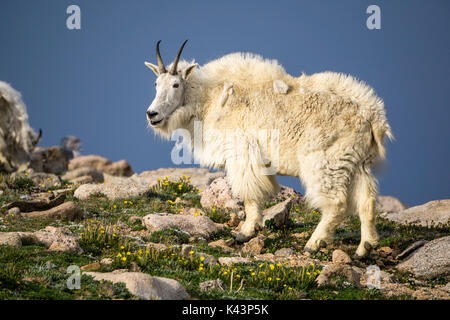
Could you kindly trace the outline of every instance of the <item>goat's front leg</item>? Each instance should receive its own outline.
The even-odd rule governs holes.
[[[246,217],[245,221],[241,227],[240,232],[236,236],[236,240],[239,242],[245,242],[252,238],[256,235],[257,231],[262,228],[262,223],[263,219],[262,212],[262,208],[258,201],[252,200],[244,201]]]

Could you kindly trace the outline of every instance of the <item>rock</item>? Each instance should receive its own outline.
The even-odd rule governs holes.
[[[334,250],[332,254],[332,262],[338,264],[346,264],[351,263],[352,260],[351,259],[347,253],[341,250],[337,249],[338,250]]]
[[[124,283],[127,289],[134,295],[146,300],[177,300],[188,299],[189,296],[185,289],[178,281],[171,279],[159,277],[154,277],[148,274],[137,272],[128,272],[120,270],[106,273],[92,272],[84,272],[84,274],[91,276],[97,281],[104,280],[110,281],[114,283]]]
[[[111,265],[113,261],[112,260],[111,258],[103,258],[100,262],[100,264],[107,265],[107,266]]]
[[[361,279],[361,283],[366,287],[371,288],[382,289],[386,284],[395,283],[396,279],[394,275],[381,270],[377,265],[371,265],[366,268],[365,273],[363,269],[360,273],[362,275]],[[353,267],[355,269],[357,268]]]
[[[242,252],[245,253],[253,255],[257,255],[261,253],[264,247],[264,240],[259,236],[257,237],[251,239],[251,240],[244,244],[243,249],[242,247]]]
[[[291,199],[294,204],[298,204],[302,202],[303,198],[302,194],[289,187],[281,185],[280,190],[276,196],[275,196],[274,200],[278,202],[279,201],[284,201],[287,199]]]
[[[288,92],[289,88],[289,87],[284,81],[280,80],[274,80],[273,82],[273,86],[275,93],[280,94],[285,94]]]
[[[282,249],[278,249],[275,253],[275,256],[290,256],[295,254],[295,251],[293,249],[289,248],[280,248]]]
[[[263,224],[264,226],[268,226],[268,224],[273,223],[276,227],[280,227],[285,224],[288,220],[289,216],[289,212],[292,206],[292,199],[288,199],[271,207],[263,211]]]
[[[391,221],[403,224],[411,224],[423,226],[428,227],[435,226],[439,224],[447,224],[450,220],[450,198],[445,200],[441,200],[431,201],[423,205],[412,207],[402,211],[389,213],[385,215],[385,218]]]
[[[56,251],[60,251],[76,253],[82,253],[82,249],[80,247],[78,243],[79,236],[63,228],[59,228],[51,226],[47,226],[47,227],[34,233],[33,235],[36,239],[38,244],[42,244],[46,246],[49,250]]]
[[[205,216],[180,215],[176,215],[164,213],[157,213],[155,214],[149,214],[143,218],[143,222],[147,229],[152,232],[167,229],[176,228],[192,235],[200,235],[206,238],[208,238],[214,233],[224,229],[223,225],[215,223],[209,218]]]
[[[67,171],[69,160],[68,155],[62,148],[54,146],[55,147],[42,148],[44,147],[35,147],[32,153],[31,158],[30,166],[34,171],[38,172],[42,172],[56,174],[62,174]]]
[[[384,212],[390,213],[391,212],[399,212],[404,210],[408,208],[408,206],[403,203],[398,199],[394,197],[390,196],[378,196],[377,198],[376,207],[379,211]]]
[[[252,261],[251,259],[243,257],[219,257],[219,263],[223,265],[231,265],[241,263],[248,264],[246,263],[251,263]]]
[[[55,197],[51,194],[46,198],[40,198],[32,200],[25,200],[15,201],[2,206],[2,209],[8,209],[16,207],[22,212],[29,212],[34,211],[47,210],[60,205],[64,202],[66,196],[65,194],[61,194]]]
[[[189,179],[192,185],[201,190],[204,191],[213,180],[217,178],[222,177],[225,175],[223,172],[212,172],[205,168],[160,168],[160,169],[149,171],[145,171],[140,174],[139,177],[145,180],[149,183],[157,182],[157,178],[162,179],[167,176],[171,180],[177,180],[183,176],[190,177]]]
[[[222,291],[226,289],[226,287],[224,283],[221,279],[217,279],[215,280],[210,280],[203,282],[199,284],[200,291],[205,292],[213,290],[222,290]]]
[[[450,236],[439,238],[429,242],[415,251],[404,261],[397,266],[397,269],[412,272],[417,278],[428,279],[447,277],[450,275]]]
[[[213,247],[217,247],[221,248],[225,251],[229,252],[233,252],[236,251],[232,248],[230,246],[234,244],[234,240],[233,239],[225,240],[222,239],[208,243],[208,246]]]
[[[153,243],[149,242],[151,243],[147,243],[147,249],[159,250],[160,251],[168,249],[166,248],[168,247],[164,244],[160,243]]]
[[[15,216],[19,216],[21,212],[20,208],[18,207],[12,207],[12,208],[8,210],[7,214],[10,215]]]
[[[348,283],[353,285],[357,287],[357,288],[361,288],[360,277],[359,273],[353,269],[350,265],[344,264],[339,264],[333,263],[328,265],[323,269],[319,275],[316,280],[319,287],[322,287],[328,285],[335,286],[337,283],[335,278],[344,278]]]
[[[402,259],[404,258],[411,253],[427,243],[427,241],[420,240],[415,242],[409,246],[402,252],[398,255],[397,255],[396,259]]]
[[[449,294],[450,292],[450,281],[449,284],[448,282],[444,288]]]
[[[236,213],[231,213],[230,215],[230,219],[226,224],[231,228],[235,228],[239,225],[240,221],[241,221]]]
[[[38,211],[28,212],[22,213],[22,217],[27,218],[37,218],[54,219],[58,219],[62,220],[71,221],[82,219],[85,217],[84,211],[80,209],[78,205],[75,202],[69,201],[51,209],[43,211]]]
[[[22,241],[20,235],[16,232],[0,232],[0,246],[9,246],[19,248],[22,246]]]
[[[51,226],[47,226],[46,228],[35,232],[0,232],[0,245],[6,245],[16,247],[20,247],[24,245],[33,245],[31,244],[43,245],[51,251],[59,251],[75,253],[83,253],[78,243],[79,236],[63,228],[58,228]]]
[[[101,264],[99,262],[95,262],[87,265],[82,266],[80,269],[83,271],[92,271],[99,270],[101,268]]]
[[[75,190],[74,195],[77,198],[81,200],[88,200],[92,195],[102,194],[106,196],[109,200],[124,199],[145,195],[149,193],[156,184],[149,184],[135,175],[128,178],[120,177],[116,177],[105,175],[105,183],[99,184],[84,184],[80,186]]]
[[[66,172],[62,177],[62,179],[67,180],[68,180],[73,183],[82,183],[82,181],[86,181],[85,183],[95,182],[96,183],[102,183],[104,180],[104,176],[102,172],[94,168],[88,167],[82,167]]]
[[[126,160],[122,160],[115,162],[113,162],[108,159],[101,156],[95,155],[87,155],[85,156],[80,156],[76,157],[69,162],[68,169],[73,170],[84,167],[92,168],[102,172],[113,176],[128,177],[133,176],[134,172],[130,164]]]
[[[58,176],[54,174],[50,173],[38,172],[15,172],[11,174],[11,178],[14,180],[18,178],[27,178],[33,181],[34,185],[43,188],[53,188],[62,186],[62,182]]]
[[[201,201],[201,205],[205,208],[210,209],[214,207],[216,208],[237,209],[242,207],[242,203],[238,200],[233,198],[231,189],[225,177],[220,177],[211,182],[211,184],[202,192]]]
[[[384,247],[380,247],[378,250],[383,256],[387,256],[392,254],[393,253],[393,249],[389,247],[385,246]]]

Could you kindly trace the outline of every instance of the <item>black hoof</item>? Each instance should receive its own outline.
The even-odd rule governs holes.
[[[320,248],[326,248],[327,246],[327,245],[326,241],[322,240],[320,240],[319,245]]]
[[[364,241],[364,247],[368,252],[372,251],[373,247],[370,243],[366,241],[365,243]]]

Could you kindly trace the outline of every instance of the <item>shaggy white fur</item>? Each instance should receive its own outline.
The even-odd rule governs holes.
[[[197,121],[201,121],[201,150],[194,149],[194,154],[200,161],[201,165],[226,170],[234,195],[244,200],[247,218],[241,229],[240,240],[246,240],[253,236],[262,222],[261,203],[280,189],[275,174],[299,177],[306,188],[306,198],[311,206],[319,208],[322,214],[322,219],[306,245],[306,249],[313,251],[331,242],[334,231],[346,213],[358,213],[361,220],[361,242],[356,254],[363,257],[371,246],[376,246],[378,237],[375,229],[374,204],[376,193],[376,181],[371,172],[371,165],[376,157],[385,158],[384,136],[393,137],[386,118],[382,100],[376,96],[372,88],[348,75],[326,72],[295,78],[286,73],[283,67],[274,60],[266,60],[255,54],[233,53],[213,61],[197,69],[187,77],[162,74],[157,78],[162,86],[149,110],[156,110],[163,100],[166,107],[172,104],[170,114],[165,115],[164,124],[154,127],[155,132],[169,138],[176,128],[188,129],[193,139]],[[183,85],[183,101],[171,100],[167,95],[174,81],[181,81]],[[277,80],[284,82],[289,88],[286,94],[276,93],[272,84]],[[180,75],[195,64],[180,60],[178,67]],[[266,171],[268,167],[275,168],[275,171]],[[162,100],[162,92],[166,92]]]
[[[11,171],[24,169],[27,165],[30,159],[30,154],[33,148],[37,144],[39,138],[29,124],[27,110],[19,92],[13,89],[8,83],[0,81],[0,170]]]

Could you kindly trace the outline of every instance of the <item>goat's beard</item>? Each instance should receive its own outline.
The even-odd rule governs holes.
[[[162,125],[156,127],[152,127],[155,133],[162,136],[167,139],[170,139],[174,131],[181,128],[185,129],[189,127],[191,121],[194,117],[195,113],[193,107],[188,105],[184,105],[175,109],[171,114],[164,118]]]

